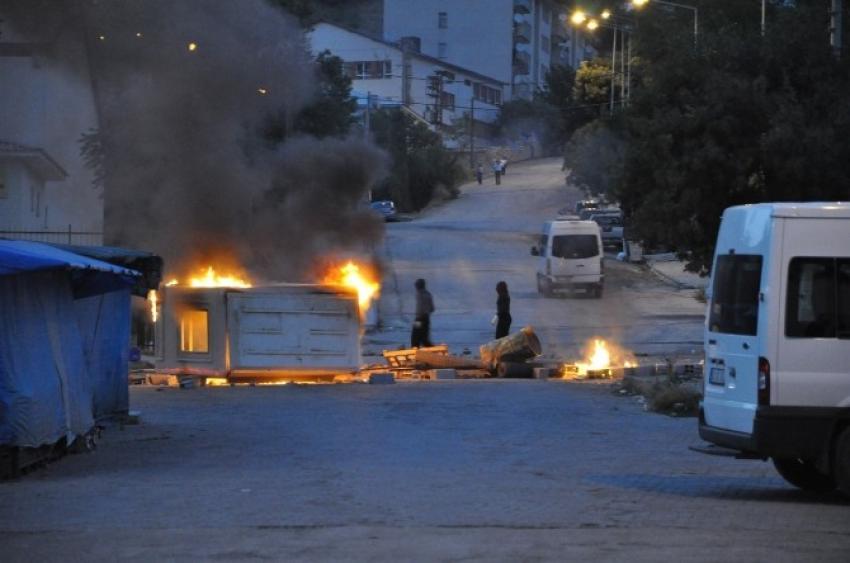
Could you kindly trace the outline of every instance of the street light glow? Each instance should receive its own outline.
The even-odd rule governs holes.
[[[587,24],[587,26],[586,26],[588,30],[592,31],[598,28],[599,24],[597,20],[593,19],[591,19]]]
[[[601,14],[602,19],[608,20],[611,16],[611,12],[609,9],[605,9]]]
[[[570,19],[572,23],[576,25],[580,25],[587,20],[587,16],[582,10],[576,10],[572,15]]]
[[[645,5],[650,1],[648,0],[631,0],[631,4],[636,7],[639,8]]]
[[[190,52],[194,52],[197,48],[197,44],[193,42],[190,42],[188,45],[188,49]]]

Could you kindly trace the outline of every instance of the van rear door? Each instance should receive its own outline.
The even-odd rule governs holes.
[[[557,278],[593,275],[597,276],[601,273],[600,269],[601,263],[600,258],[601,252],[599,234],[560,234],[552,237],[551,254],[552,258],[551,273]]]
[[[743,433],[751,434],[758,397],[757,393],[759,352],[759,300],[764,257],[757,254],[717,254],[712,277],[712,292],[708,315],[706,350],[704,411],[707,425]]]

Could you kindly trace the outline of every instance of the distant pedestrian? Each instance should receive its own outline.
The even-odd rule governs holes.
[[[420,278],[416,280],[415,284],[416,292],[416,300],[415,317],[411,334],[411,347],[416,348],[424,346],[429,347],[433,345],[430,339],[430,315],[435,311],[432,295],[426,288],[425,280]]]
[[[496,332],[494,337],[497,339],[507,336],[509,332],[512,319],[510,313],[510,297],[507,285],[505,281],[499,281],[496,286],[497,296]]]
[[[508,159],[503,157],[499,160],[501,171],[502,176],[506,175],[508,160]]]
[[[483,166],[480,164],[478,164],[475,173],[478,184],[481,185],[483,181]]]
[[[494,171],[495,183],[496,185],[500,185],[501,181],[501,164],[499,160],[494,160],[492,165],[493,173]]]

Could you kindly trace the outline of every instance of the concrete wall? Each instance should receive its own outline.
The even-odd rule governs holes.
[[[384,39],[394,42],[405,36],[416,36],[421,38],[421,52],[439,58],[439,43],[446,43],[446,61],[507,83],[511,83],[513,29],[512,24],[513,0],[384,0]],[[445,29],[438,28],[438,15],[441,11],[447,13],[447,25]]]
[[[455,95],[455,109],[443,109],[442,124],[449,125],[459,119],[465,119],[472,104],[475,82],[481,82],[493,88],[501,89],[504,97],[506,91],[498,82],[473,75],[412,54],[404,55],[400,49],[332,25],[323,23],[316,26],[309,36],[312,53],[317,54],[326,49],[346,62],[357,61],[392,61],[392,78],[352,80],[352,89],[358,92],[369,93],[382,102],[407,102],[412,111],[429,121],[435,100],[428,95],[428,77],[441,70],[452,72],[454,80],[444,82],[444,91]],[[474,104],[476,120],[488,123],[495,121],[499,106],[476,100]],[[404,96],[405,85],[404,67],[407,60],[407,88],[409,99]]]
[[[98,119],[83,38],[66,29],[46,45],[47,51],[35,51],[35,56],[11,56],[0,53],[0,140],[27,146],[43,149],[67,172],[68,177],[62,181],[45,182],[43,204],[47,219],[42,225],[45,230],[67,231],[70,224],[75,231],[103,232],[103,205],[102,190],[93,188],[93,172],[86,168],[80,154],[79,140],[82,134],[98,127]],[[6,43],[36,42],[40,39],[16,35],[11,22],[4,18],[0,7],[0,19],[4,19],[2,41]],[[8,230],[11,224],[8,215],[0,215],[0,230]],[[26,190],[26,180],[19,184]]]
[[[5,160],[0,157],[0,173],[4,175],[5,188],[0,195],[0,230],[7,231],[36,231],[45,230],[48,224],[47,205],[44,183],[25,166],[21,161],[13,160]]]

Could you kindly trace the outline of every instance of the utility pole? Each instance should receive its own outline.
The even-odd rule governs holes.
[[[840,58],[843,44],[842,37],[843,15],[842,17],[843,7],[843,0],[832,0],[830,14],[830,44],[836,58]]]
[[[762,0],[761,5],[761,34],[763,38],[766,30],[766,0]]]
[[[470,103],[469,135],[470,157],[470,167],[474,169],[475,165],[474,148],[474,101],[475,103],[474,90],[472,95]]]
[[[621,105],[625,105],[626,93],[626,81],[625,77],[626,59],[626,51],[625,47],[626,41],[626,37],[625,30],[621,29],[621,45],[620,49],[621,57],[621,65],[620,69],[621,79]]]
[[[371,100],[371,92],[367,92],[366,104],[365,115],[364,134],[364,138],[368,140],[370,131],[370,122]]]
[[[612,116],[614,112],[615,84],[616,68],[617,34],[617,28],[615,25],[613,35],[612,59],[611,74],[610,99],[610,106],[609,108]]]

